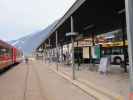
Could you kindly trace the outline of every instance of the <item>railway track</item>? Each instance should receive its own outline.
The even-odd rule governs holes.
[[[31,63],[27,64],[27,68],[25,76],[25,85],[24,89],[23,100],[31,100],[29,99],[33,100],[30,98],[34,98],[36,100],[47,100],[45,97],[43,90],[41,81],[37,71],[34,65],[30,62]]]
[[[24,90],[23,99],[21,100],[26,100],[27,89],[28,87],[27,88],[29,74],[29,65],[27,63],[27,67],[25,77],[24,86]]]
[[[32,69],[35,74],[38,84],[38,86],[41,96],[43,100],[47,100],[44,94],[43,89],[42,83],[37,70],[35,67],[35,65],[32,65],[33,69]]]

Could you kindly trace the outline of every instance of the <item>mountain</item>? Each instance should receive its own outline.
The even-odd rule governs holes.
[[[10,45],[11,44],[20,49],[23,51],[24,55],[31,55],[33,51],[34,50],[48,37],[52,28],[56,25],[57,21],[55,22],[51,25],[41,31],[34,33],[31,34],[21,38],[17,40],[10,41]]]

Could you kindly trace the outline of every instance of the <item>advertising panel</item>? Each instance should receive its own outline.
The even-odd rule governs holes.
[[[101,58],[100,57],[100,45],[95,45],[97,46],[92,46],[91,49],[92,58],[97,59]]]
[[[89,47],[83,47],[83,58],[90,58],[89,49]]]

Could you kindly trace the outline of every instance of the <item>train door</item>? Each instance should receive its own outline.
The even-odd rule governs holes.
[[[12,60],[14,64],[16,61],[16,55],[17,57],[16,53],[16,49],[14,48],[12,48]]]

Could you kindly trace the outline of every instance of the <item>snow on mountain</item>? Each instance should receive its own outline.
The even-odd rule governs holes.
[[[46,28],[41,31],[37,32],[33,34],[28,35],[17,40],[10,41],[11,44],[18,48],[22,50],[25,55],[30,55],[34,49],[35,49],[48,37],[50,32],[52,28],[56,25],[57,21],[56,22]]]

